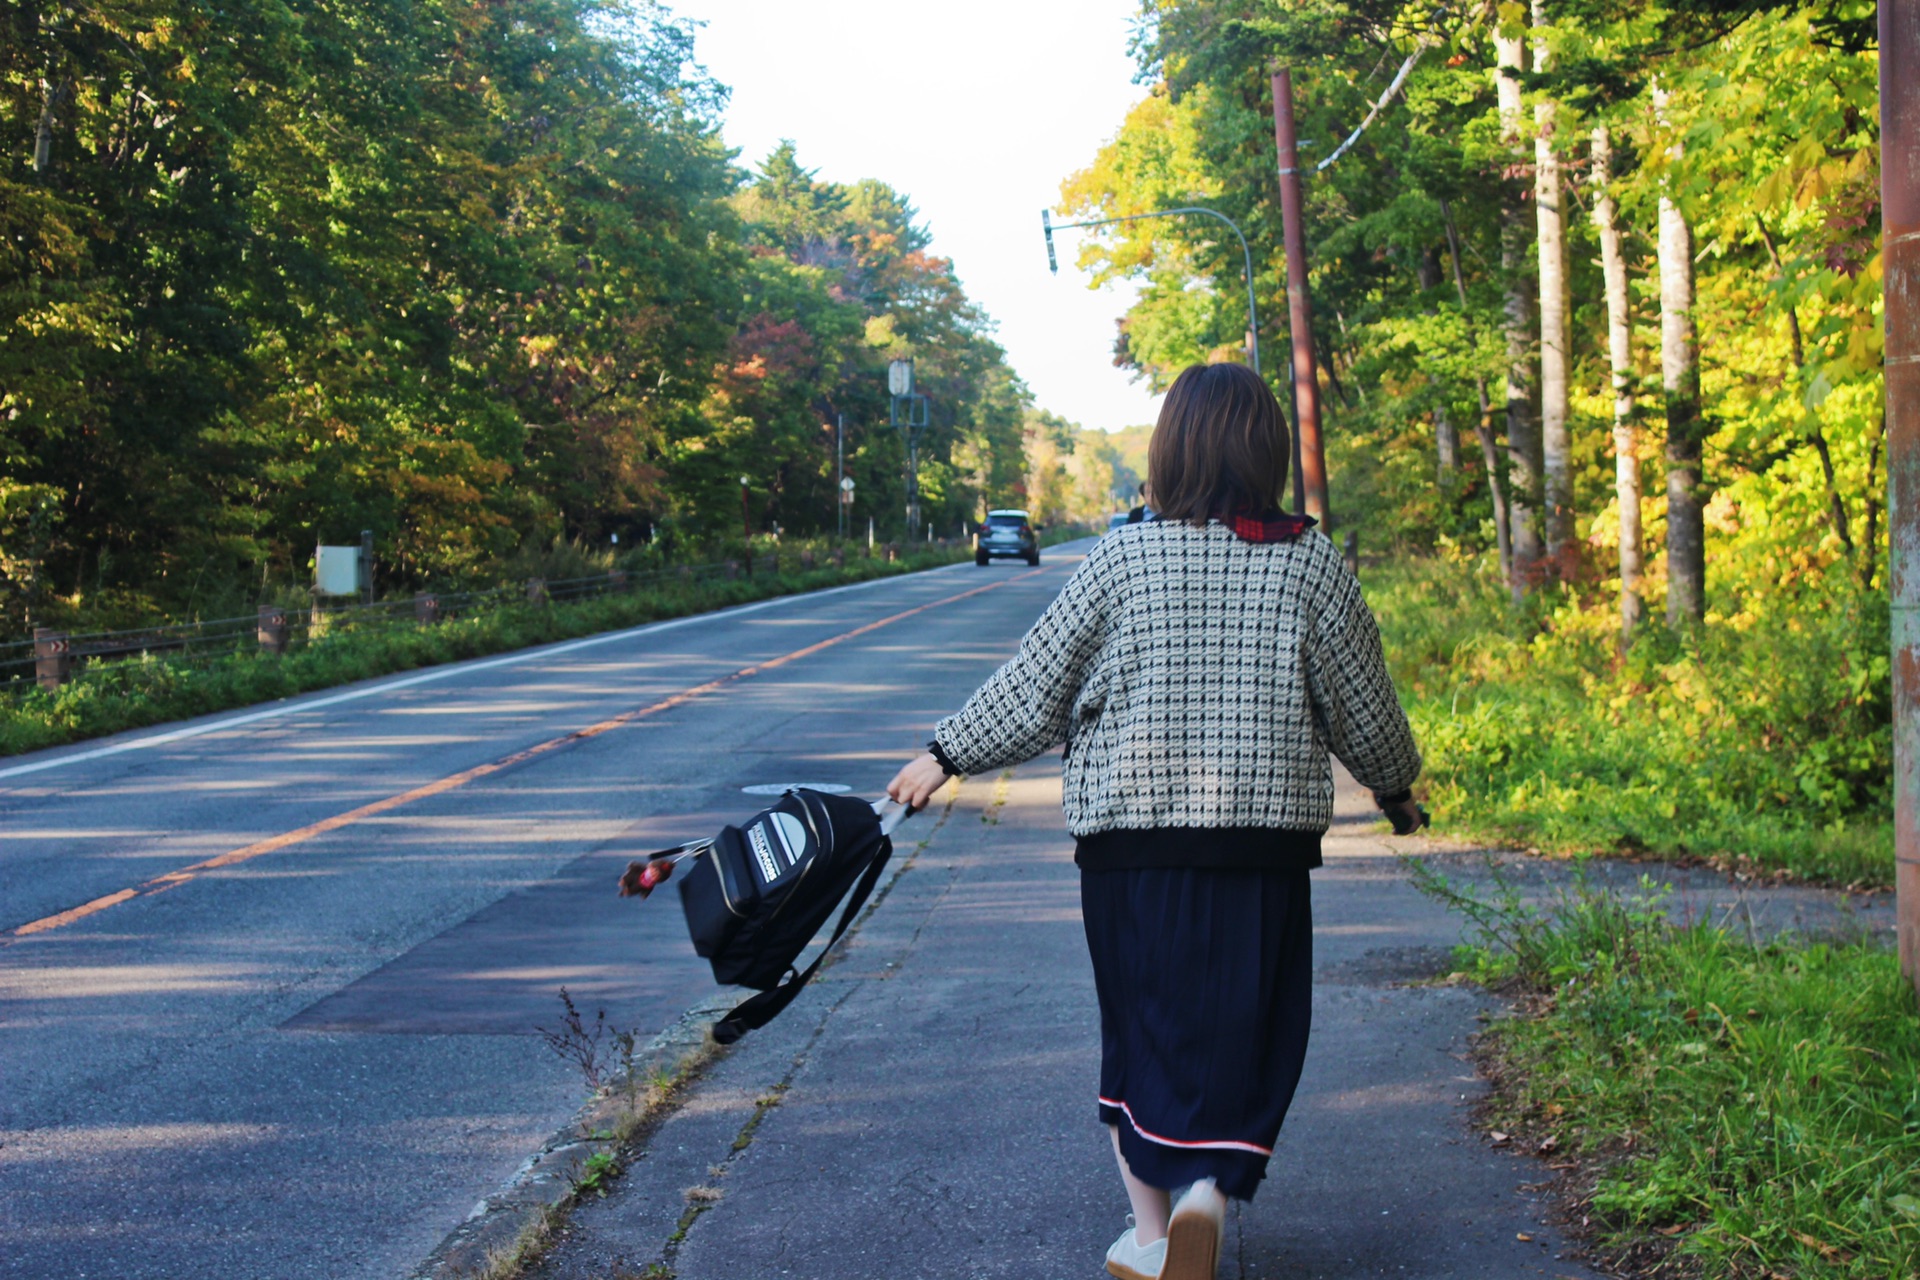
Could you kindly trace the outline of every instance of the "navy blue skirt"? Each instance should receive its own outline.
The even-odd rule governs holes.
[[[1151,1186],[1173,1189],[1211,1176],[1227,1196],[1250,1200],[1264,1173],[1301,1074],[1310,1028],[1312,935],[1308,871],[1181,869],[1082,870],[1083,913],[1100,1007],[1103,1047],[1099,1114],[1118,1133],[1121,1151],[1134,1175]]]

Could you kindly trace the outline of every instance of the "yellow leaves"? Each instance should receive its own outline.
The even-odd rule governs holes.
[[[867,345],[885,353],[891,358],[906,358],[912,354],[911,345],[896,329],[896,317],[890,313],[867,318],[864,325],[863,338]]]

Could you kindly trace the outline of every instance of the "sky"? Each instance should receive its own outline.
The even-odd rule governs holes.
[[[674,14],[705,23],[696,36],[696,57],[731,93],[723,133],[747,165],[759,162],[785,137],[795,141],[800,164],[831,182],[876,177],[906,194],[933,235],[932,251],[950,257],[969,296],[998,323],[996,336],[1041,406],[1087,427],[1111,430],[1154,421],[1158,399],[1112,364],[1113,325],[1132,297],[1125,287],[1092,290],[1075,266],[1075,232],[1057,234],[1061,274],[1048,273],[1039,211],[1057,206],[1061,180],[1088,164],[1146,90],[1135,83],[1126,40],[1139,0],[967,0],[966,4],[862,0],[667,0]]]

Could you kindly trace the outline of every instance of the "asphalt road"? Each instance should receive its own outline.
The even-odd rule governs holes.
[[[651,1033],[714,988],[687,946],[675,900],[617,901],[612,881],[630,853],[700,835],[759,806],[743,785],[812,780],[876,796],[898,761],[1008,653],[1078,560],[1073,546],[1050,550],[1043,568],[962,566],[392,678],[243,712],[0,763],[0,1277],[395,1277],[407,1272],[579,1104],[585,1085],[533,1032],[560,1023],[559,987],[619,1028]]]

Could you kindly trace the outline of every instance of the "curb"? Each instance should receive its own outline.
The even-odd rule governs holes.
[[[449,1233],[421,1264],[408,1273],[408,1280],[463,1280],[503,1273],[516,1262],[530,1235],[544,1232],[554,1213],[574,1197],[585,1175],[589,1159],[598,1151],[615,1149],[670,1103],[675,1086],[700,1070],[722,1050],[710,1037],[709,1026],[737,1002],[740,995],[721,993],[697,1003],[649,1041],[634,1057],[634,1076],[650,1082],[635,1106],[624,1081],[617,1081],[583,1105],[568,1123],[548,1137],[503,1185],[477,1203],[462,1224]]]

